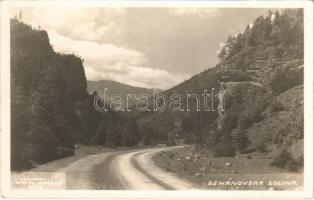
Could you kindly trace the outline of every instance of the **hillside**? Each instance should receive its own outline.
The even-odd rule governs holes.
[[[109,99],[114,95],[120,95],[123,99],[123,103],[126,107],[126,100],[127,94],[134,95],[138,96],[142,94],[149,96],[152,96],[154,92],[154,89],[150,89],[138,87],[135,87],[125,84],[109,80],[92,81],[88,80],[87,83],[87,90],[90,94],[94,92],[95,91],[99,94],[104,94],[104,89],[107,88],[108,90]],[[136,103],[136,99],[134,97],[130,96],[129,101],[129,106],[131,106],[135,104]],[[156,89],[155,88],[156,93],[158,93],[162,90]]]
[[[49,42],[48,34],[42,30],[35,29],[15,19],[11,19],[11,122],[11,165],[12,169],[20,169],[32,167],[38,164],[66,156],[73,155],[74,146],[76,141],[76,136],[79,132],[80,126],[80,120],[77,114],[77,104],[86,98],[86,80],[82,60],[74,55],[59,54],[55,52]]]
[[[303,84],[292,88],[281,94],[277,96],[273,103],[266,109],[261,113],[263,119],[258,123],[254,124],[249,128],[247,129],[247,133],[250,138],[251,146],[259,148],[264,144],[263,150],[277,152],[273,150],[287,148],[293,159],[298,160],[303,159],[303,139],[304,135],[303,120],[304,120],[303,113]],[[270,144],[266,144],[267,139],[268,140],[273,142]]]
[[[196,102],[188,102],[193,109],[189,112],[172,112],[168,110],[161,112],[151,112],[139,113],[137,121],[144,143],[170,142],[177,137],[183,137],[186,143],[193,143],[200,149],[210,149],[214,151],[216,156],[235,156],[236,152],[243,153],[250,151],[261,151],[284,154],[289,161],[279,161],[287,163],[278,165],[280,167],[287,167],[302,155],[292,159],[291,150],[303,143],[303,117],[303,92],[302,88],[303,82],[303,14],[301,9],[287,9],[280,14],[276,12],[269,12],[266,17],[261,16],[256,19],[252,26],[248,26],[243,32],[228,38],[219,55],[221,62],[215,66],[168,90],[161,93],[168,97],[175,93],[184,96],[189,93],[201,95],[204,90],[214,88],[216,92],[215,97],[216,102],[214,106],[216,112],[195,112]],[[225,101],[225,112],[217,112],[219,103],[219,95],[224,95]],[[297,120],[286,120],[296,112],[301,114]],[[271,135],[270,139],[265,135]],[[184,106],[187,101],[183,100]],[[296,101],[298,106],[293,105]],[[291,101],[287,101],[290,97]]]

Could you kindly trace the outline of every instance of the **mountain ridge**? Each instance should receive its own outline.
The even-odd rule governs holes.
[[[157,88],[146,88],[142,87],[134,86],[127,84],[116,81],[103,79],[101,80],[96,80],[98,81],[91,80],[87,80],[88,86],[88,91],[91,92],[99,88],[95,88],[95,86],[106,86],[106,84],[110,86],[110,85],[114,85],[114,84],[125,87],[132,88],[142,91],[151,91],[155,89],[159,92],[159,91],[163,91],[161,89]]]
[[[155,92],[156,94],[163,91],[157,88],[147,88],[137,87],[115,81],[109,80],[101,80],[95,81],[87,80],[87,91],[91,94],[96,91],[99,94],[104,94],[106,88],[107,90],[108,88],[107,95],[109,96],[109,100],[115,95],[120,95],[122,98],[124,107],[126,105],[127,97],[128,94],[133,95],[139,96],[140,95],[147,95],[148,97],[152,96]],[[132,106],[136,103],[137,99],[132,96],[131,96],[127,99],[129,99],[128,106]]]

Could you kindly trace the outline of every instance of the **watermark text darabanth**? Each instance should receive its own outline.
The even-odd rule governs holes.
[[[105,88],[103,92],[98,94],[94,97],[94,106],[97,111],[105,112],[112,111],[130,111],[135,108],[138,111],[163,111],[167,110],[172,111],[204,111],[217,111],[216,108],[220,111],[225,111],[225,101],[224,96],[215,93],[215,88],[208,89],[204,89],[201,94],[190,93],[186,93],[186,95],[176,94],[167,95],[160,93],[159,94],[157,89],[153,89],[153,95],[143,94],[127,94],[123,96],[119,94],[110,94],[109,88]],[[135,100],[135,104],[130,105],[131,100],[133,103]],[[219,105],[218,107],[214,105]]]

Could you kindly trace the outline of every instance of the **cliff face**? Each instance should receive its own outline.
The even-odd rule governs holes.
[[[77,112],[77,105],[82,99],[86,98],[86,80],[82,60],[74,55],[65,55],[56,53],[50,44],[48,36],[46,32],[42,30],[38,30],[15,19],[11,19],[11,24],[11,123],[11,133],[12,169],[20,169],[34,166],[36,163],[40,163],[73,154],[73,150],[76,136],[80,128],[80,124]]]

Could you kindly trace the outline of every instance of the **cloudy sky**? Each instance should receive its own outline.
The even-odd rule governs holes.
[[[112,80],[139,87],[167,89],[206,69],[214,66],[218,61],[217,52],[228,36],[241,32],[251,22],[260,15],[267,15],[267,9],[195,8],[100,8],[64,7],[21,8],[12,10],[12,16],[22,9],[23,21],[36,27],[40,26],[47,31],[54,50],[61,53],[74,53],[83,58],[86,76],[88,80],[99,80],[103,79]]]

